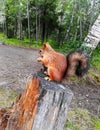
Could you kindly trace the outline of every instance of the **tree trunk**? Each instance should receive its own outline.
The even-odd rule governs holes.
[[[22,29],[22,22],[21,13],[20,0],[19,1],[19,6],[18,19],[17,18],[18,22],[18,26],[17,33],[17,38],[21,40],[23,38]]]
[[[95,49],[100,42],[100,14],[97,19],[89,32],[82,45],[81,47],[85,52],[87,49],[87,53],[90,55],[91,55],[93,50]]]
[[[89,30],[91,30],[91,29],[93,22],[95,10],[94,11],[96,1],[94,0],[93,1],[93,3],[90,15],[90,21]]]
[[[68,88],[61,84],[54,82],[47,81],[43,79],[39,73],[38,72],[38,77],[36,76],[32,76],[32,78],[28,81],[26,90],[22,93],[16,101],[14,105],[7,111],[4,108],[4,110],[0,116],[0,130],[2,129],[3,130],[63,130],[64,125],[65,121],[66,121],[68,108],[70,104],[73,95],[72,92]]]
[[[28,37],[30,41],[30,22],[29,9],[29,0],[27,0],[27,15],[28,27]]]
[[[79,29],[80,16],[78,16],[76,29],[74,39],[75,42],[77,38],[78,29]]]
[[[42,27],[42,44],[44,42],[46,34],[46,21],[44,19]],[[44,9],[43,15],[45,16],[46,13]]]
[[[74,15],[76,11],[76,6],[77,6],[75,2],[75,5],[74,5],[71,18],[68,29],[66,30],[66,34],[64,40],[64,41],[68,39],[70,32],[71,27],[73,23],[74,17]]]
[[[38,9],[36,7],[36,41],[38,41]]]
[[[40,34],[41,28],[40,16],[40,12],[41,13],[39,9],[39,33],[38,31],[39,35],[39,39],[40,38]]]

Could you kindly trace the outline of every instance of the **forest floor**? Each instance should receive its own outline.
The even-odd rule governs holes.
[[[27,79],[30,74],[35,73],[40,70],[41,64],[37,62],[38,53],[38,49],[29,49],[16,47],[12,46],[8,46],[0,44],[0,107],[7,107],[11,104],[13,100],[15,100],[18,94],[19,93],[23,90],[24,90]],[[100,126],[99,122],[100,116],[100,86],[99,82],[100,80],[98,75],[100,74],[100,70],[98,68],[98,70],[92,67],[90,70],[90,72],[81,79],[76,78],[76,77],[67,82],[66,83],[72,91],[74,94],[74,95],[68,114],[68,120],[66,124],[66,125],[69,129],[67,130],[100,130]],[[91,73],[92,71],[92,75]]]

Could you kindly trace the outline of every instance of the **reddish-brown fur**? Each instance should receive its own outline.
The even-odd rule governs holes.
[[[48,43],[44,44],[43,43],[43,47],[40,51],[40,57],[37,59],[38,61],[44,63],[42,64],[48,68],[47,71],[48,72],[44,72],[48,75],[49,75],[48,79],[50,80],[61,81],[63,79],[63,75],[66,70],[67,66],[66,61],[66,56],[64,56],[64,55],[57,52],[53,49],[51,47]]]
[[[73,52],[66,57],[66,56],[60,53],[55,51],[48,43],[47,43],[43,44],[42,50],[41,48],[40,50],[40,56],[37,60],[38,62],[42,62],[43,66],[45,66],[47,69],[48,70],[43,72],[49,77],[44,78],[46,79],[58,81],[62,81],[63,77],[64,79],[65,74],[67,79],[71,76],[75,74],[79,76],[82,76],[87,70],[87,60],[86,58],[82,53],[78,52]],[[79,67],[80,68],[76,69],[76,66],[79,62]]]

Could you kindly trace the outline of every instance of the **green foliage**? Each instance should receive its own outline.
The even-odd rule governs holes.
[[[65,127],[69,129],[70,130],[75,130],[75,126],[74,128],[73,123],[67,120],[65,124]]]
[[[99,50],[100,52],[100,48],[99,44],[95,50],[94,50],[92,55],[91,58],[91,65],[99,69],[100,67],[100,55]]]
[[[41,40],[37,42],[35,41],[30,41],[29,39],[25,38],[22,40],[21,40],[14,38],[8,38],[2,33],[0,33],[0,42],[1,42],[7,45],[12,45],[20,47],[27,47],[28,48],[39,47],[37,48],[41,47]]]
[[[95,130],[100,130],[100,119],[93,119],[94,124],[95,128]]]
[[[0,33],[0,42],[4,43],[5,41],[6,36],[2,33]]]
[[[29,29],[30,26],[30,36],[32,40],[41,41],[41,42],[50,40],[54,41],[55,46],[60,47],[64,46],[65,47],[69,46],[78,48],[82,42],[86,35],[87,35],[91,19],[92,1],[82,0],[78,1],[74,0],[66,0],[68,1],[58,0],[53,1],[47,0],[21,0],[15,1],[17,0],[6,0],[5,3],[5,9],[6,25],[4,31],[6,34],[8,38],[17,38],[22,39],[25,37],[29,38]],[[98,9],[99,0],[95,5],[95,13],[92,14],[93,18],[92,25],[95,20],[99,12]],[[28,13],[29,15],[29,26],[28,28]],[[66,36],[67,34],[67,39],[65,38]],[[65,45],[68,44],[70,45]]]

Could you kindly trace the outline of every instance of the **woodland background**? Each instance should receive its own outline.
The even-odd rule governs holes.
[[[100,0],[16,0],[0,0],[0,31],[4,33],[8,39],[9,37],[10,39],[11,40],[17,42],[18,39],[24,41],[24,43],[36,44],[38,45],[44,42],[44,41],[48,41],[57,47],[64,47],[64,50],[70,48],[76,48],[80,46],[97,17],[100,12]],[[9,44],[9,39],[8,42]]]

